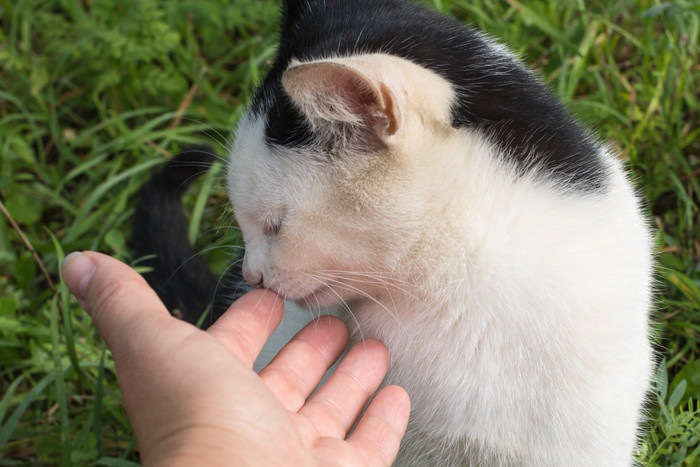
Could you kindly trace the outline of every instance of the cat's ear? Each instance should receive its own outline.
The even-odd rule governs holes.
[[[388,85],[379,79],[373,79],[368,74],[353,66],[335,62],[326,61],[297,64],[287,69],[282,76],[282,85],[294,103],[298,105],[314,125],[341,123],[359,126],[372,130],[378,137],[383,138],[394,134],[399,130],[400,118],[396,97]]]

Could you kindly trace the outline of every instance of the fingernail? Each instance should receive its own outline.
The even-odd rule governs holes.
[[[93,262],[87,256],[80,252],[73,252],[66,256],[62,263],[62,276],[64,281],[73,294],[81,303],[84,299],[86,291],[90,281],[94,275],[96,268]]]

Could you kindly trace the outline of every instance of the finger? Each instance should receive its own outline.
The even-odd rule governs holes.
[[[229,309],[209,328],[207,332],[218,339],[236,355],[248,366],[252,368],[255,360],[269,337],[279,324],[284,312],[284,304],[281,298],[273,292],[262,289],[257,289],[248,293],[233,303]]]
[[[177,320],[172,319],[169,313],[156,294],[136,271],[115,259],[103,254],[94,252],[68,254],[62,266],[62,279],[93,319],[99,331],[112,351],[116,360],[133,346],[151,342],[158,333]]]
[[[260,374],[275,395],[289,411],[296,412],[303,406],[307,398],[316,387],[328,368],[335,362],[342,353],[347,344],[349,333],[343,321],[335,317],[323,316],[307,325],[292,339]]]
[[[389,386],[379,392],[360,419],[352,435],[346,440],[330,437],[316,438],[308,442],[319,465],[339,465],[391,466],[396,457],[408,422],[410,411],[410,402],[407,393],[401,388],[397,386]]]
[[[383,465],[391,465],[395,459],[400,446],[401,440],[405,433],[410,414],[410,403],[409,396],[403,388],[396,386],[388,386],[381,390],[373,400],[359,421],[353,433],[348,437],[348,442],[359,450],[365,459],[364,465],[370,465],[376,462],[372,461],[378,457]]]
[[[366,340],[354,346],[343,359],[334,373],[329,379],[299,412],[311,420],[321,437],[328,437],[345,438],[347,432],[352,426],[372,394],[376,391],[388,369],[389,364],[388,351],[383,344],[375,340]]]

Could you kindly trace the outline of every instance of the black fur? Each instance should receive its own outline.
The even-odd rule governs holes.
[[[503,150],[504,157],[522,173],[537,170],[568,188],[586,191],[594,191],[604,188],[605,169],[596,144],[546,87],[534,75],[513,59],[495,55],[482,35],[452,19],[408,1],[397,0],[285,0],[278,55],[273,67],[259,89],[251,108],[259,115],[267,115],[266,137],[270,143],[292,146],[302,145],[312,140],[311,131],[303,116],[291,103],[281,87],[280,78],[293,57],[302,61],[361,53],[387,53],[410,60],[435,72],[453,84],[459,95],[452,109],[454,126],[478,128]]]
[[[180,153],[169,162],[162,171],[155,173],[139,192],[134,213],[133,244],[136,258],[144,258],[139,264],[152,269],[142,275],[156,292],[171,313],[192,323],[202,322],[205,327],[212,324],[236,298],[248,290],[243,281],[239,261],[233,263],[221,281],[212,273],[203,257],[197,253],[189,242],[187,232],[188,223],[182,208],[181,198],[188,186],[212,164],[215,159],[213,149],[208,146],[194,146]],[[202,316],[206,310],[207,316]]]

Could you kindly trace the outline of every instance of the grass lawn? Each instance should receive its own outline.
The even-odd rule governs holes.
[[[57,270],[65,253],[94,248],[133,263],[128,241],[134,193],[152,170],[188,143],[211,142],[223,156],[232,129],[274,55],[277,20],[276,0],[0,0],[0,464],[131,465],[138,459],[129,425],[120,404],[112,360],[89,320],[62,285]],[[641,466],[700,465],[700,166],[700,43],[700,2],[647,0],[590,1],[524,0],[433,0],[426,3],[487,31],[509,45],[543,76],[559,96],[627,161],[646,204],[657,242],[657,306],[653,316],[660,363],[648,410],[649,420],[637,454]],[[188,195],[191,217],[190,234],[217,270],[222,270],[232,253],[228,246],[239,241],[235,229],[223,228],[229,218],[219,164]]]

